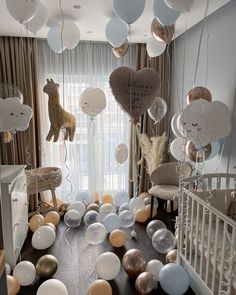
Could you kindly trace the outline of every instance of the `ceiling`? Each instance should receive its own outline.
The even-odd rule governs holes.
[[[80,28],[81,40],[106,41],[105,34],[105,28],[106,24],[114,14],[113,5],[113,0],[62,0],[62,8],[64,16],[75,21]],[[151,35],[150,28],[151,23],[154,17],[152,8],[153,4],[153,0],[146,0],[145,10],[139,19],[135,23],[131,25],[131,41],[137,43],[146,43],[149,36]],[[5,0],[0,0],[0,35],[5,36],[34,36],[25,30],[23,26],[14,19],[9,13],[6,7]],[[176,31],[175,36],[178,36],[184,32],[186,25],[188,29],[203,19],[206,4],[206,0],[195,0],[195,1],[189,12],[181,15],[176,22]],[[40,31],[36,37],[45,38],[51,25],[61,20],[59,5],[60,0],[40,0],[47,8],[49,18],[47,26]],[[231,0],[210,0],[209,11],[208,15],[215,11],[230,1]],[[73,8],[74,4],[81,8],[77,9]]]

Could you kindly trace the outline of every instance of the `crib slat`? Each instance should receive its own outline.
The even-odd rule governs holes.
[[[197,209],[196,224],[196,236],[195,251],[195,255],[194,266],[195,271],[197,267],[197,263],[198,249],[198,235],[199,219],[199,206],[200,206],[198,202],[197,205]]]
[[[200,256],[201,254],[200,259],[200,269],[199,273],[201,277],[203,277],[202,274],[203,261],[204,253],[204,248],[205,232],[205,207],[203,207],[203,214],[202,223],[201,232],[202,230],[201,237],[201,242],[200,246],[201,244]]]
[[[185,251],[184,251],[186,259],[188,259],[188,229],[190,220],[189,219],[189,195],[187,195],[186,198],[186,205],[185,210],[186,214],[185,219],[186,217],[185,223],[186,221],[185,228],[185,239],[184,237],[185,244],[184,242]]]
[[[232,233],[232,237],[230,253],[230,261],[233,257],[234,258],[235,253],[236,249],[236,228],[234,228]],[[232,281],[233,265],[232,266],[232,267],[229,272],[228,277],[229,275],[229,279],[228,284],[229,282],[227,289],[227,295],[231,294],[232,285],[231,287]]]
[[[191,222],[190,237],[190,253],[189,262],[191,266],[192,264],[192,255],[193,239],[193,233],[194,217],[194,204],[195,202],[193,198],[191,200]]]
[[[225,246],[226,238],[227,224],[224,220],[223,240],[222,249],[222,254],[220,266],[220,270],[219,285],[219,290],[218,294],[220,295],[222,290],[222,283],[224,272],[224,266],[225,252],[226,248]]]
[[[218,245],[219,233],[219,218],[216,214],[216,227],[215,244],[214,249],[213,266],[212,283],[211,288],[214,293],[215,282],[216,278],[216,274],[217,258]]]
[[[205,281],[206,285],[208,285],[209,273],[210,258],[211,252],[210,254],[211,246],[211,237],[212,227],[211,229],[212,225],[212,213],[210,210],[209,217],[209,221],[208,234],[207,251],[207,259],[206,268]]]

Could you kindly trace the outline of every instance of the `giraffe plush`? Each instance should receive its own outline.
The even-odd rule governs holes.
[[[44,87],[43,90],[49,97],[48,104],[48,108],[49,116],[51,124],[49,132],[46,138],[47,141],[49,141],[53,138],[54,143],[58,140],[60,132],[61,129],[65,129],[65,134],[64,139],[67,140],[73,141],[74,136],[76,127],[76,120],[74,115],[64,110],[63,108],[60,104],[60,98],[58,89],[60,84],[54,83],[53,79],[47,79],[47,83]]]

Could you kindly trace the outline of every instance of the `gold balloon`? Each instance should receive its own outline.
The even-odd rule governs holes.
[[[94,211],[99,212],[99,205],[95,203],[92,203],[87,206],[87,211]]]
[[[112,295],[112,289],[109,283],[106,281],[102,279],[99,279],[95,281],[89,286],[88,293],[88,295]]]
[[[141,251],[137,249],[129,249],[125,254],[123,258],[123,265],[124,269],[129,276],[133,278],[135,278],[141,273],[145,271],[147,262],[146,261],[144,254]]]
[[[103,195],[102,198],[102,202],[103,204],[108,203],[112,204],[113,202],[113,197],[111,195],[107,194],[105,195]]]
[[[63,212],[63,213],[67,212],[69,206],[69,202],[66,202],[62,203],[59,207],[59,212]]]
[[[144,197],[144,201],[145,205],[149,205],[151,202],[151,198],[150,197],[146,197],[145,199]]]
[[[54,223],[52,224],[57,225],[60,221],[60,215],[55,211],[51,211],[47,213],[45,217],[45,223]]]
[[[210,102],[212,101],[212,95],[210,91],[207,88],[199,86],[197,87],[195,87],[188,92],[187,97],[187,104],[189,104],[193,101],[195,100],[202,99],[206,100]]]
[[[120,58],[124,56],[128,50],[129,44],[128,45],[128,41],[126,38],[126,40],[120,47],[116,48],[112,48],[113,54],[118,58]]]
[[[20,289],[20,284],[16,278],[10,275],[7,275],[7,285],[8,295],[14,295],[18,293]]]
[[[161,24],[159,22],[156,18],[154,18],[151,24],[151,32],[154,38],[158,41],[166,43],[170,43],[173,37],[175,29],[175,25],[174,24],[170,26],[164,26]]]
[[[36,268],[36,272],[41,278],[48,279],[52,277],[56,272],[58,267],[58,261],[56,257],[52,255],[48,254],[43,256],[37,261]]]
[[[145,209],[149,218],[150,216],[155,217],[157,214],[157,209],[154,205],[152,211],[152,216],[151,213],[151,204],[149,204],[145,206]]]
[[[125,232],[121,230],[114,230],[114,232],[113,230],[109,236],[109,241],[113,247],[121,247],[125,244],[127,237]]]
[[[135,213],[135,220],[140,223],[146,222],[147,221],[149,217],[148,212],[146,209],[147,208],[141,208],[143,209],[138,209]]]
[[[177,257],[177,249],[172,249],[174,250],[169,251],[166,256],[166,262],[169,263],[176,263]]]
[[[53,223],[47,222],[49,223],[45,223],[44,226],[49,226],[55,231],[56,231],[56,227]]]
[[[195,144],[194,144],[190,141],[188,141],[186,145],[186,153],[188,157],[191,161],[196,162],[197,152],[196,147],[195,149]],[[209,157],[212,151],[211,143],[210,143],[203,148],[206,149],[205,154],[205,159],[206,161]]]
[[[40,214],[35,214],[37,215],[32,216],[29,222],[29,226],[32,232],[34,232],[41,226],[45,224],[45,220],[44,216]]]
[[[157,282],[153,274],[149,272],[142,272],[137,278],[135,284],[135,288],[138,294],[141,295],[145,295],[150,294],[153,290],[157,288]]]

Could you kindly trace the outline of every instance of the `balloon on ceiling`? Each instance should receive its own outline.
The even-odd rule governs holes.
[[[188,92],[187,97],[187,104],[190,104],[192,101],[200,99],[204,99],[210,102],[212,101],[212,95],[210,91],[205,87],[199,86],[195,87],[194,87]]]
[[[165,0],[166,5],[167,5],[171,8],[178,11],[189,11],[195,0]]]
[[[155,39],[160,42],[169,43],[170,43],[173,37],[175,29],[175,25],[174,24],[170,26],[164,26],[155,18],[154,18],[151,24],[151,32],[154,38]]]
[[[113,0],[113,4],[115,12],[122,20],[128,24],[132,24],[133,23],[142,15],[145,5],[145,0]]]
[[[19,22],[22,23],[26,21],[29,21],[36,13],[38,9],[39,3],[39,1],[37,0],[30,0],[32,1],[24,0],[16,0],[18,1],[12,0],[6,0],[6,5],[9,12],[12,16],[15,19]]]
[[[136,123],[141,115],[150,107],[154,100],[159,90],[160,86],[160,79],[159,75],[155,70],[148,68],[143,68],[137,71],[127,67],[119,67],[113,71],[110,77],[109,81],[112,92],[115,98],[118,103],[126,113],[128,113],[132,120]]]
[[[114,55],[118,58],[120,58],[124,56],[128,50],[129,46],[128,40],[126,39],[125,41],[120,47],[116,48],[112,48],[112,51]]]
[[[149,56],[150,57],[155,57],[159,56],[164,53],[164,52],[166,48],[166,43],[157,41],[152,35],[148,40],[147,42],[146,49]]]
[[[166,5],[165,1],[163,0],[154,0],[153,7],[153,11],[155,16],[162,25],[166,26],[170,26],[174,24],[179,16],[180,16],[181,12],[173,10],[173,9]]]
[[[116,48],[117,48],[123,45],[128,35],[128,25],[118,17],[117,16],[113,16],[108,22],[105,28],[105,32],[106,38],[111,45]]]
[[[41,2],[39,2],[37,11],[35,15],[28,21],[24,24],[27,30],[28,30],[36,35],[47,23],[48,19],[48,16],[46,8]]]

